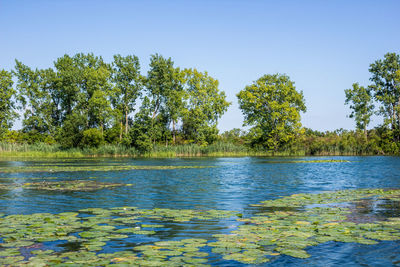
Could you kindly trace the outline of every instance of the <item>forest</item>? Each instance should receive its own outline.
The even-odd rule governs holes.
[[[115,55],[112,62],[105,62],[101,56],[81,53],[72,56],[65,55],[55,60],[53,66],[46,69],[33,68],[17,60],[13,70],[0,70],[0,150],[4,155],[46,153],[62,155],[119,155],[136,156],[225,155],[394,155],[400,153],[400,55],[390,53],[370,64],[371,84],[363,86],[356,82],[348,89],[344,89],[346,100],[344,104],[351,108],[350,117],[355,119],[355,130],[339,130],[322,132],[306,128],[301,125],[301,113],[306,112],[306,103],[302,91],[296,89],[294,81],[284,74],[266,74],[248,85],[237,94],[240,108],[244,116],[244,124],[249,130],[235,129],[220,133],[217,127],[218,121],[230,105],[224,92],[220,90],[218,80],[207,73],[193,68],[182,68],[175,66],[173,60],[157,54],[151,55],[147,74],[143,75],[138,57]],[[383,123],[375,128],[367,128],[373,114],[383,117]],[[22,120],[22,128],[18,130],[11,129],[18,118]]]

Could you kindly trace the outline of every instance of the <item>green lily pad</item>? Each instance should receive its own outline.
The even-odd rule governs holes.
[[[311,256],[306,252],[307,251],[301,250],[285,249],[284,249],[279,252],[282,254],[283,254],[298,258],[307,258]]]

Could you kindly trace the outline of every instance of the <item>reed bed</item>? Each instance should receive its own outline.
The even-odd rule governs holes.
[[[218,157],[264,156],[304,156],[308,155],[319,156],[339,156],[362,155],[368,155],[354,149],[343,150],[339,147],[326,147],[326,149],[313,153],[301,147],[284,149],[280,151],[274,152],[263,149],[252,149],[244,145],[240,145],[226,142],[217,142],[207,146],[203,146],[195,144],[175,145],[166,146],[160,145],[154,145],[151,151],[143,153],[132,147],[128,147],[118,144],[107,144],[94,148],[74,148],[64,149],[58,144],[51,145],[43,143],[31,144],[0,143],[0,158],[28,157],[35,158],[72,158],[95,157],[136,157],[159,158],[188,157],[199,157],[203,156]]]

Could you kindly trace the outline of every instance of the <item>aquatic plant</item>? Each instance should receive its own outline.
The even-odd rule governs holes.
[[[199,248],[205,246],[207,240],[201,239],[185,239],[178,242],[171,241],[157,242],[153,245],[145,245],[132,247],[136,252],[132,250],[118,251],[114,253],[99,253],[108,242],[134,237],[138,235],[146,236],[153,235],[160,231],[165,231],[164,225],[143,223],[143,220],[157,220],[165,222],[179,222],[194,220],[209,220],[230,217],[236,213],[230,211],[206,210],[183,210],[161,209],[145,210],[132,207],[119,207],[111,209],[93,208],[84,209],[77,212],[66,212],[57,214],[39,213],[28,215],[0,215],[0,234],[2,238],[0,242],[0,265],[19,265],[27,264],[35,266],[41,266],[65,263],[81,264],[87,266],[101,266],[109,264],[155,265],[166,264],[180,265],[184,263],[197,265],[208,261],[205,257],[209,254],[199,251]],[[54,249],[54,243],[61,245],[72,244],[76,247],[76,251],[63,251],[59,246]]]
[[[306,248],[330,241],[343,242],[351,242],[363,244],[375,244],[380,240],[400,240],[400,218],[390,218],[384,221],[375,221],[366,223],[354,222],[349,219],[358,216],[352,216],[356,210],[351,208],[350,203],[356,203],[360,201],[379,199],[383,200],[400,201],[400,190],[366,189],[362,190],[348,190],[315,194],[297,194],[273,200],[264,201],[254,205],[267,210],[250,218],[241,218],[237,220],[245,223],[230,234],[224,235],[214,235],[219,240],[210,244],[215,252],[222,253],[225,259],[237,261],[248,264],[255,264],[269,261],[269,257],[283,254],[299,258],[306,258],[310,256],[305,250]],[[342,206],[347,203],[348,207]]]
[[[211,168],[214,166],[156,166],[148,165],[150,166],[139,165],[135,166],[125,165],[105,165],[83,166],[74,166],[68,165],[64,166],[52,165],[42,165],[40,166],[34,166],[14,167],[4,167],[0,169],[0,173],[13,173],[36,172],[62,172],[85,171],[115,171],[138,170],[167,170],[182,169],[207,168]]]
[[[347,190],[314,194],[297,194],[263,202],[254,205],[260,212],[248,218],[242,218],[242,215],[232,211],[210,210],[141,209],[134,207],[118,207],[109,209],[97,208],[82,209],[77,212],[66,212],[57,214],[41,213],[26,215],[0,215],[0,265],[20,266],[25,265],[31,266],[62,265],[69,264],[89,266],[121,265],[138,266],[178,266],[189,265],[202,266],[207,264],[210,257],[210,247],[213,255],[220,255],[225,259],[247,264],[262,264],[283,255],[299,258],[306,258],[310,256],[305,249],[326,242],[350,242],[364,244],[376,244],[382,240],[400,240],[400,218],[368,217],[366,221],[358,206],[366,202],[392,202],[398,206],[400,201],[400,190],[362,189],[360,190]],[[155,241],[149,237],[169,230],[168,225],[185,223],[189,224],[200,220],[217,220],[237,216],[239,226],[229,234],[217,234],[210,240],[195,238],[186,238],[178,240],[163,240]],[[104,247],[113,242],[123,243],[127,239],[125,247],[119,245],[120,250],[112,253],[104,253]],[[74,248],[69,250],[61,249],[69,245]]]
[[[280,161],[274,160],[264,161],[261,163],[347,163],[351,161],[345,160],[338,160],[330,159],[328,160],[283,160],[285,161],[281,160]]]
[[[26,189],[44,190],[55,191],[93,191],[101,189],[122,186],[130,186],[133,184],[113,183],[109,183],[99,182],[92,180],[69,180],[67,181],[53,181],[31,182],[22,184],[10,183],[0,183],[0,189],[8,189],[6,190],[14,189],[20,187]]]

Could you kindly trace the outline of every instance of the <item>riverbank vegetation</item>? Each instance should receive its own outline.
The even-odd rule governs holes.
[[[98,56],[80,53],[73,56],[65,55],[55,60],[53,67],[45,69],[34,69],[17,60],[14,70],[0,70],[0,155],[4,157],[22,156],[39,157],[131,156],[135,157],[216,156],[273,155],[278,156],[327,155],[391,155],[400,153],[400,56],[390,52],[370,65],[371,84],[364,87],[355,82],[350,89],[345,90],[346,99],[345,104],[349,105],[352,112],[348,115],[356,120],[356,130],[341,130],[321,132],[305,128],[300,123],[301,113],[306,111],[305,98],[286,74],[266,74],[246,87],[237,94],[239,105],[245,117],[244,126],[252,127],[246,131],[237,128],[220,134],[217,128],[218,121],[230,105],[224,92],[219,90],[218,80],[208,74],[192,68],[181,69],[175,66],[173,60],[157,54],[151,56],[147,75],[142,75],[139,60],[135,55],[124,56],[115,55],[112,62],[108,63]],[[384,123],[372,129],[367,129],[373,113],[382,116]],[[21,115],[22,129],[12,131],[12,126]]]

